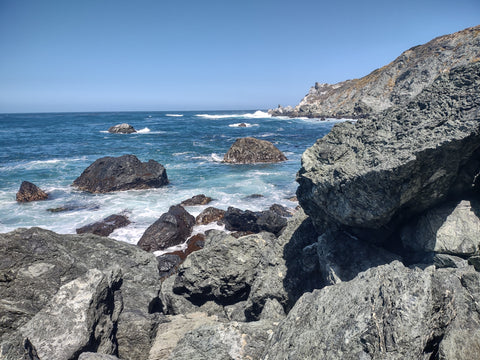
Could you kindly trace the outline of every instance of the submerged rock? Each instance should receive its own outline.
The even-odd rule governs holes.
[[[171,206],[168,212],[161,215],[161,217],[154,223],[148,227],[140,239],[137,245],[146,251],[153,251],[162,250],[172,246],[184,243],[191,234],[196,219],[191,215],[180,205],[175,206]]]
[[[129,134],[137,132],[134,128],[134,127],[126,123],[121,123],[123,124],[118,124],[109,128],[108,131],[110,133],[116,133]]]
[[[204,195],[205,194],[199,194],[201,195],[196,195],[189,199],[185,200],[180,203],[181,206],[190,206],[201,205],[205,205],[211,202],[212,200],[212,198]]]
[[[34,201],[45,200],[48,198],[48,194],[46,193],[33,183],[27,181],[23,181],[16,195],[16,202],[30,202]]]
[[[250,137],[237,139],[225,155],[223,161],[227,163],[245,164],[258,163],[272,163],[281,162],[287,160],[284,154],[271,143],[265,140],[261,140]]]
[[[451,195],[471,192],[480,167],[480,94],[477,89],[480,84],[480,62],[463,67],[458,67],[439,77],[404,108],[391,108],[376,118],[361,120],[355,123],[345,122],[334,126],[331,132],[306,151],[302,157],[302,167],[296,178],[300,185],[297,192],[300,204],[311,217],[321,233],[326,226],[335,225],[357,229],[359,234],[367,229],[378,230],[379,241],[394,230],[397,224],[437,204]]]
[[[83,171],[79,178],[74,180],[73,185],[80,190],[87,191],[93,193],[105,193],[115,191],[120,191],[134,189],[140,189],[157,188],[168,184],[168,180],[165,168],[153,159],[143,163],[134,155],[124,155],[119,157],[105,157],[98,159]]]
[[[115,230],[119,228],[127,226],[131,223],[126,216],[117,214],[109,216],[101,221],[90,224],[76,229],[76,234],[90,233],[101,236],[108,236]]]

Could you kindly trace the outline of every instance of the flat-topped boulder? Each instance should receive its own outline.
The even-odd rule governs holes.
[[[74,180],[73,185],[80,190],[87,191],[93,193],[105,193],[115,191],[120,191],[134,189],[139,189],[158,188],[169,183],[165,168],[159,163],[153,160],[146,162],[141,162],[135,155],[124,155],[119,157],[105,157],[98,159],[83,171],[79,178]]]
[[[19,190],[16,195],[16,202],[29,202],[34,201],[45,200],[48,198],[48,194],[46,193],[33,183],[27,181],[23,181],[21,185]]]
[[[108,131],[110,133],[114,133],[129,134],[138,132],[134,129],[134,127],[126,123],[121,123],[123,124],[118,124],[109,128]]]
[[[258,163],[275,163],[287,160],[286,156],[276,147],[271,142],[250,137],[246,137],[237,139],[225,155],[223,161],[227,163],[245,164]]]

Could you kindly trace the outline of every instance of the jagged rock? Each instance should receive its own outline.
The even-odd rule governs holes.
[[[89,269],[105,270],[114,266],[122,268],[121,297],[123,301],[123,309],[119,316],[118,325],[115,336],[118,346],[119,357],[123,359],[146,359],[156,320],[156,304],[161,285],[155,256],[135,246],[108,238],[89,234],[79,235],[61,235],[38,228],[19,229],[6,234],[0,234],[0,292],[2,294],[0,304],[0,344],[3,344],[0,353],[9,346],[8,337],[35,316],[55,295],[60,287],[86,274]],[[141,327],[146,330],[137,338],[130,329]]]
[[[223,161],[227,163],[245,164],[258,163],[274,163],[287,160],[284,154],[270,142],[249,137],[237,139],[227,152],[224,157]]]
[[[118,124],[109,128],[108,131],[110,133],[116,133],[129,134],[137,132],[134,128],[134,127],[126,123],[121,123],[123,124]]]
[[[48,198],[48,194],[46,193],[33,183],[27,181],[23,181],[16,195],[16,202],[30,202],[34,201],[45,200]]]
[[[400,222],[420,213],[450,196],[470,192],[480,167],[480,95],[478,91],[480,84],[480,62],[468,66],[455,68],[439,77],[404,108],[392,108],[376,118],[360,120],[355,123],[345,122],[334,127],[331,132],[304,153],[302,159],[302,167],[297,176],[300,185],[297,192],[300,204],[312,218],[319,232],[323,232],[326,224],[350,228],[360,234],[368,229],[377,230],[376,235],[388,236]]]
[[[90,233],[101,236],[108,236],[115,230],[119,228],[127,226],[131,223],[126,216],[117,214],[109,216],[101,221],[84,226],[75,230],[77,234]]]
[[[267,111],[274,116],[285,116],[296,117],[301,116],[322,118],[327,117],[359,118],[371,115],[394,105],[404,105],[434,81],[436,77],[456,66],[463,65],[477,61],[480,50],[480,25],[456,33],[436,38],[426,44],[414,47],[404,52],[394,61],[362,78],[349,80],[335,84],[316,84],[295,108],[289,107],[275,109]]]
[[[199,194],[201,195],[196,195],[189,199],[185,200],[180,203],[181,206],[190,206],[201,205],[205,205],[211,202],[212,200],[212,198],[204,195],[205,194]]]
[[[429,210],[425,213],[416,221],[406,226],[402,231],[401,235],[403,246],[409,250],[416,252],[431,252],[463,256],[471,256],[480,253],[480,205],[475,201],[462,200],[463,201],[444,204]]]
[[[179,268],[177,274],[166,279],[163,283],[160,298],[167,314],[182,314],[198,311],[202,311],[240,321],[259,319],[266,303],[275,300],[287,311],[304,291],[310,291],[319,284],[320,274],[314,271],[304,271],[301,264],[305,259],[296,251],[316,241],[317,235],[310,238],[313,227],[308,221],[304,213],[300,210],[288,223],[282,234],[277,239],[271,233],[263,233],[242,237],[238,239],[219,231],[208,231],[204,248],[188,256],[184,263]],[[274,321],[279,317],[278,313],[270,309],[263,313],[262,318],[275,314]],[[315,252],[308,256],[318,260]]]
[[[286,207],[279,204],[274,204],[270,206],[269,210],[274,212],[283,217],[291,217],[293,213],[292,212],[291,210],[290,210]]]
[[[217,323],[217,316],[209,316],[205,313],[197,312],[184,315],[166,316],[166,321],[158,325],[157,335],[149,354],[148,360],[162,360],[170,358],[170,354],[176,347],[179,340],[184,337],[187,332],[190,332],[202,325]]]
[[[298,301],[285,319],[275,330],[262,358],[269,360],[291,358],[306,359],[310,358],[333,359],[438,359],[470,359],[478,357],[480,342],[480,309],[477,304],[480,294],[480,275],[471,269],[446,269],[434,270],[433,266],[422,270],[418,268],[410,269],[396,261],[390,264],[379,266],[361,273],[354,279],[305,294]]]
[[[79,360],[118,360],[118,357],[111,355],[103,354],[99,353],[85,352],[81,354],[80,355],[78,359]]]
[[[323,275],[323,280],[325,285],[330,285],[338,283],[342,281],[348,281],[353,279],[361,272],[377,266],[390,263],[395,260],[401,260],[401,257],[374,245],[360,240],[347,233],[330,231],[319,236],[316,248],[319,259],[320,269]]]
[[[257,212],[253,212],[249,210],[244,211],[230,206],[225,213],[224,218],[225,228],[230,231],[250,232],[255,233],[262,231],[267,231],[273,233],[278,236],[287,224],[287,220],[276,212],[271,210]]]
[[[211,360],[230,359],[260,359],[266,345],[275,327],[275,323],[267,321],[256,321],[247,323],[235,322],[206,324],[186,333],[184,337],[180,340],[170,356],[171,359],[188,360],[203,360],[207,359]]]
[[[98,159],[83,171],[83,172],[78,178],[74,180],[73,185],[80,190],[87,191],[93,193],[105,193],[115,191],[121,191],[133,189],[140,189],[157,188],[168,184],[168,180],[165,168],[160,164],[153,160],[143,163],[135,155],[125,155],[118,157],[105,157]]]
[[[225,214],[225,210],[218,209],[213,207],[208,207],[200,213],[196,218],[196,224],[199,225],[205,225],[213,222],[217,222],[223,220]]]
[[[85,275],[62,286],[55,295],[42,310],[37,313],[31,320],[20,328],[20,332],[28,342],[28,347],[37,354],[39,359],[63,360],[73,358],[86,349],[112,354],[118,350],[114,334],[117,324],[118,317],[122,307],[121,297],[114,295],[120,289],[121,275],[119,268],[113,271],[101,271],[97,269],[89,270]]]
[[[168,212],[161,215],[161,217],[154,223],[148,227],[140,239],[137,245],[147,251],[153,251],[162,250],[172,246],[180,244],[186,241],[191,234],[196,219],[191,215],[180,205],[171,206]]]

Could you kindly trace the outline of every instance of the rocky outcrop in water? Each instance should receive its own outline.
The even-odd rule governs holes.
[[[480,50],[480,25],[452,34],[439,37],[423,45],[414,47],[404,52],[394,61],[362,78],[349,80],[335,84],[316,84],[295,108],[288,107],[269,110],[269,113],[276,116],[309,117],[359,118],[373,115],[392,106],[404,106],[428,86],[432,84],[435,78],[453,68],[478,61]]]
[[[157,188],[168,184],[168,179],[165,168],[153,159],[143,163],[134,155],[124,155],[119,157],[105,157],[98,159],[83,171],[83,173],[73,182],[73,186],[81,190],[93,193],[105,193],[115,191],[121,191],[133,189],[140,189]]]
[[[33,183],[27,181],[23,181],[16,195],[16,202],[30,202],[34,201],[45,200],[48,198],[48,194],[46,193]]]
[[[181,206],[188,206],[205,205],[211,202],[212,200],[212,198],[204,195],[205,194],[198,194],[200,195],[196,195],[189,199],[185,200],[180,203]]]
[[[115,214],[109,216],[101,221],[86,225],[80,228],[76,228],[76,234],[90,233],[101,236],[108,236],[115,230],[119,228],[127,226],[131,223],[125,215]]]
[[[480,62],[463,67],[458,67],[436,79],[432,85],[426,88],[404,108],[392,108],[375,118],[360,120],[355,123],[346,122],[335,126],[332,131],[305,152],[302,158],[302,167],[296,178],[300,185],[297,194],[300,204],[313,219],[319,231],[333,224],[361,234],[366,228],[374,231],[363,235],[373,241],[381,242],[401,223],[452,196],[468,195],[475,188],[480,165],[480,97],[478,90],[480,83]]]
[[[205,225],[213,222],[217,222],[222,221],[225,215],[225,210],[219,209],[212,207],[208,207],[200,213],[196,218],[196,224],[199,225]]]
[[[121,123],[123,124],[118,124],[109,128],[108,131],[110,133],[114,133],[129,134],[138,132],[134,129],[134,127],[126,123]]]
[[[269,141],[256,139],[251,137],[237,139],[232,145],[225,155],[223,161],[227,163],[243,164],[260,163],[272,163],[281,162],[287,160],[285,155]]]
[[[184,243],[191,234],[196,219],[191,215],[181,206],[177,205],[178,206],[172,206],[167,213],[162,214],[160,218],[154,223],[148,227],[138,242],[138,246],[147,251],[153,251],[162,250],[172,246]]]

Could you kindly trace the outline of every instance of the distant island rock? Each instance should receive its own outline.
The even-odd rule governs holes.
[[[108,131],[110,133],[118,133],[127,134],[134,133],[138,132],[134,129],[134,127],[126,123],[121,123],[123,124],[118,124],[109,128]]]
[[[135,155],[124,155],[119,157],[105,157],[98,159],[83,171],[83,173],[73,182],[73,186],[81,190],[93,193],[105,193],[115,191],[120,191],[134,189],[140,189],[157,188],[165,185],[169,183],[166,170],[161,164],[153,160],[146,162],[141,162]]]
[[[405,105],[417,95],[426,87],[433,83],[435,78],[455,67],[478,61],[480,50],[480,25],[456,33],[438,37],[423,45],[416,46],[404,52],[394,61],[362,78],[349,80],[334,84],[316,83],[298,105],[293,107],[280,107],[268,111],[273,116],[308,117],[313,118],[361,118],[377,113],[394,105]]]
[[[16,202],[30,202],[34,201],[45,200],[48,198],[48,194],[41,189],[33,183],[27,181],[23,181],[21,185],[19,190],[16,195]]]
[[[244,137],[236,140],[225,155],[223,161],[227,163],[241,164],[264,163],[272,163],[281,162],[287,160],[286,156],[276,147],[271,142],[250,137]]]

